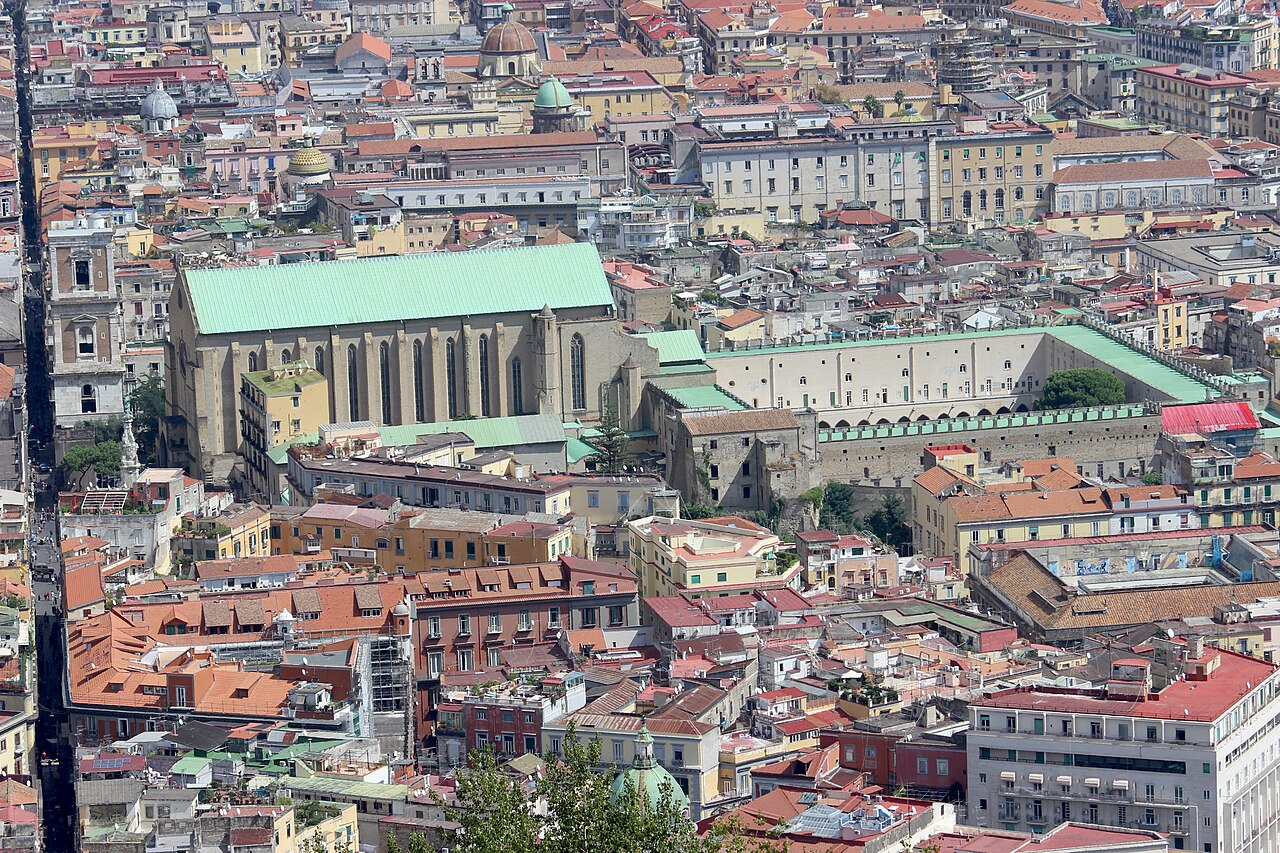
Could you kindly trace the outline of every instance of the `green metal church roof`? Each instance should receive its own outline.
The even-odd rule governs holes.
[[[646,342],[658,351],[660,366],[676,363],[701,362],[705,361],[705,355],[698,338],[697,333],[691,330],[653,332],[642,335]]]
[[[613,300],[596,248],[588,243],[568,244],[360,259],[356,260],[186,271],[186,281],[199,331],[204,334],[350,325],[513,312],[537,312],[546,304],[553,309],[611,305]]]

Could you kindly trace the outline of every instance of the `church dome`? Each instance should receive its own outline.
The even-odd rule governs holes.
[[[481,54],[512,54],[535,53],[537,49],[533,35],[530,30],[518,23],[510,21],[503,21],[489,30],[484,39],[481,48]]]
[[[542,83],[537,92],[534,104],[535,108],[546,109],[572,108],[573,100],[567,89],[554,75]]]
[[[287,169],[288,174],[300,177],[314,177],[326,174],[330,171],[330,165],[324,153],[309,145],[298,150],[290,159]]]
[[[165,120],[178,118],[179,112],[176,104],[170,95],[165,91],[161,82],[157,80],[154,87],[143,100],[140,107],[140,117],[145,120]]]
[[[635,740],[635,751],[631,767],[619,773],[611,785],[610,793],[611,801],[615,803],[627,793],[628,785],[651,808],[656,806],[661,800],[665,790],[669,790],[674,805],[678,811],[688,812],[690,803],[688,795],[684,793],[670,772],[659,765],[653,757],[653,739],[647,728],[647,724],[642,721],[640,730]]]

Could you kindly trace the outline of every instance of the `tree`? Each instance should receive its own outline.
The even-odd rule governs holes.
[[[1092,406],[1113,405],[1125,402],[1126,396],[1124,383],[1111,372],[1096,368],[1079,368],[1052,372],[1045,380],[1038,409],[1055,409]]]
[[[882,498],[881,505],[867,516],[867,524],[869,529],[884,542],[900,552],[910,543],[911,537],[910,530],[907,525],[903,502],[894,494],[885,492]]]
[[[430,847],[427,843],[425,835],[419,832],[412,832],[408,837],[408,842],[407,849],[408,853],[431,853]]]
[[[897,108],[897,112],[901,114],[906,98],[906,93],[900,89],[895,91],[893,98],[895,104]]]
[[[837,87],[824,83],[819,83],[813,90],[813,98],[822,104],[842,105],[847,103],[846,99]]]
[[[117,441],[104,441],[91,445],[83,445],[70,448],[64,455],[60,463],[64,482],[73,482],[78,480],[92,467],[99,478],[119,476],[121,456],[120,446]]]
[[[128,398],[133,414],[133,426],[139,452],[139,460],[144,467],[151,465],[157,461],[159,427],[160,419],[164,416],[165,404],[165,391],[162,377],[158,374],[150,374],[138,383]]]
[[[386,853],[402,853],[401,848],[397,839],[393,833],[388,833],[387,838]]]
[[[1141,481],[1144,485],[1153,486],[1163,485],[1163,480],[1162,475],[1156,471],[1148,471],[1141,477]]]
[[[721,511],[714,504],[699,502],[690,502],[682,505],[680,514],[684,519],[692,520],[709,518],[719,516]]]
[[[548,765],[532,791],[526,791],[518,782],[506,776],[489,753],[472,753],[472,767],[460,778],[456,804],[445,810],[460,828],[446,834],[446,847],[467,853],[504,853],[536,850],[540,853],[712,853],[717,849],[710,840],[698,837],[695,826],[681,809],[671,784],[664,785],[656,803],[627,783],[618,796],[613,795],[614,772],[600,772],[601,756],[599,740],[580,741],[572,725],[562,740],[561,754],[548,757]],[[411,836],[409,853],[416,853]]]
[[[621,426],[616,409],[611,403],[604,410],[598,430],[600,434],[592,440],[598,451],[591,457],[597,471],[612,474],[621,473],[629,458],[628,446],[629,438]]]
[[[460,825],[448,847],[461,853],[484,853],[497,850],[507,850],[517,853],[535,850],[541,822],[533,811],[519,782],[498,769],[492,750],[475,750],[470,756],[470,769],[459,775],[455,807],[450,809],[452,818]]]
[[[867,95],[863,102],[863,107],[868,116],[874,118],[882,118],[884,114],[884,108],[882,103],[873,95]]]

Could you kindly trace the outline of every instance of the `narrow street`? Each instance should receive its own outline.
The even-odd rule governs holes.
[[[77,848],[75,833],[74,751],[68,736],[64,706],[65,660],[64,624],[59,597],[61,572],[54,477],[35,473],[53,464],[52,417],[47,352],[45,344],[45,308],[42,240],[31,157],[22,156],[20,166],[25,281],[24,296],[27,361],[27,409],[29,421],[29,454],[33,471],[29,480],[34,498],[30,522],[32,590],[35,601],[38,717],[37,724],[38,770],[44,849],[60,853]],[[28,54],[25,27],[25,0],[6,3],[14,25],[18,61],[16,69],[21,150],[30,151],[32,124],[28,75]]]

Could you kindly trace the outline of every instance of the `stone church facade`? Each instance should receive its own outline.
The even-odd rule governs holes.
[[[171,331],[166,361],[168,406],[160,447],[166,464],[185,467],[194,476],[226,480],[240,443],[239,375],[303,358],[329,379],[331,423],[368,420],[382,425],[555,412],[565,418],[597,419],[607,405],[615,405],[625,427],[639,425],[643,377],[658,372],[657,352],[642,339],[622,332],[598,254],[592,245],[576,244],[224,270],[188,270],[181,275],[170,304]]]

